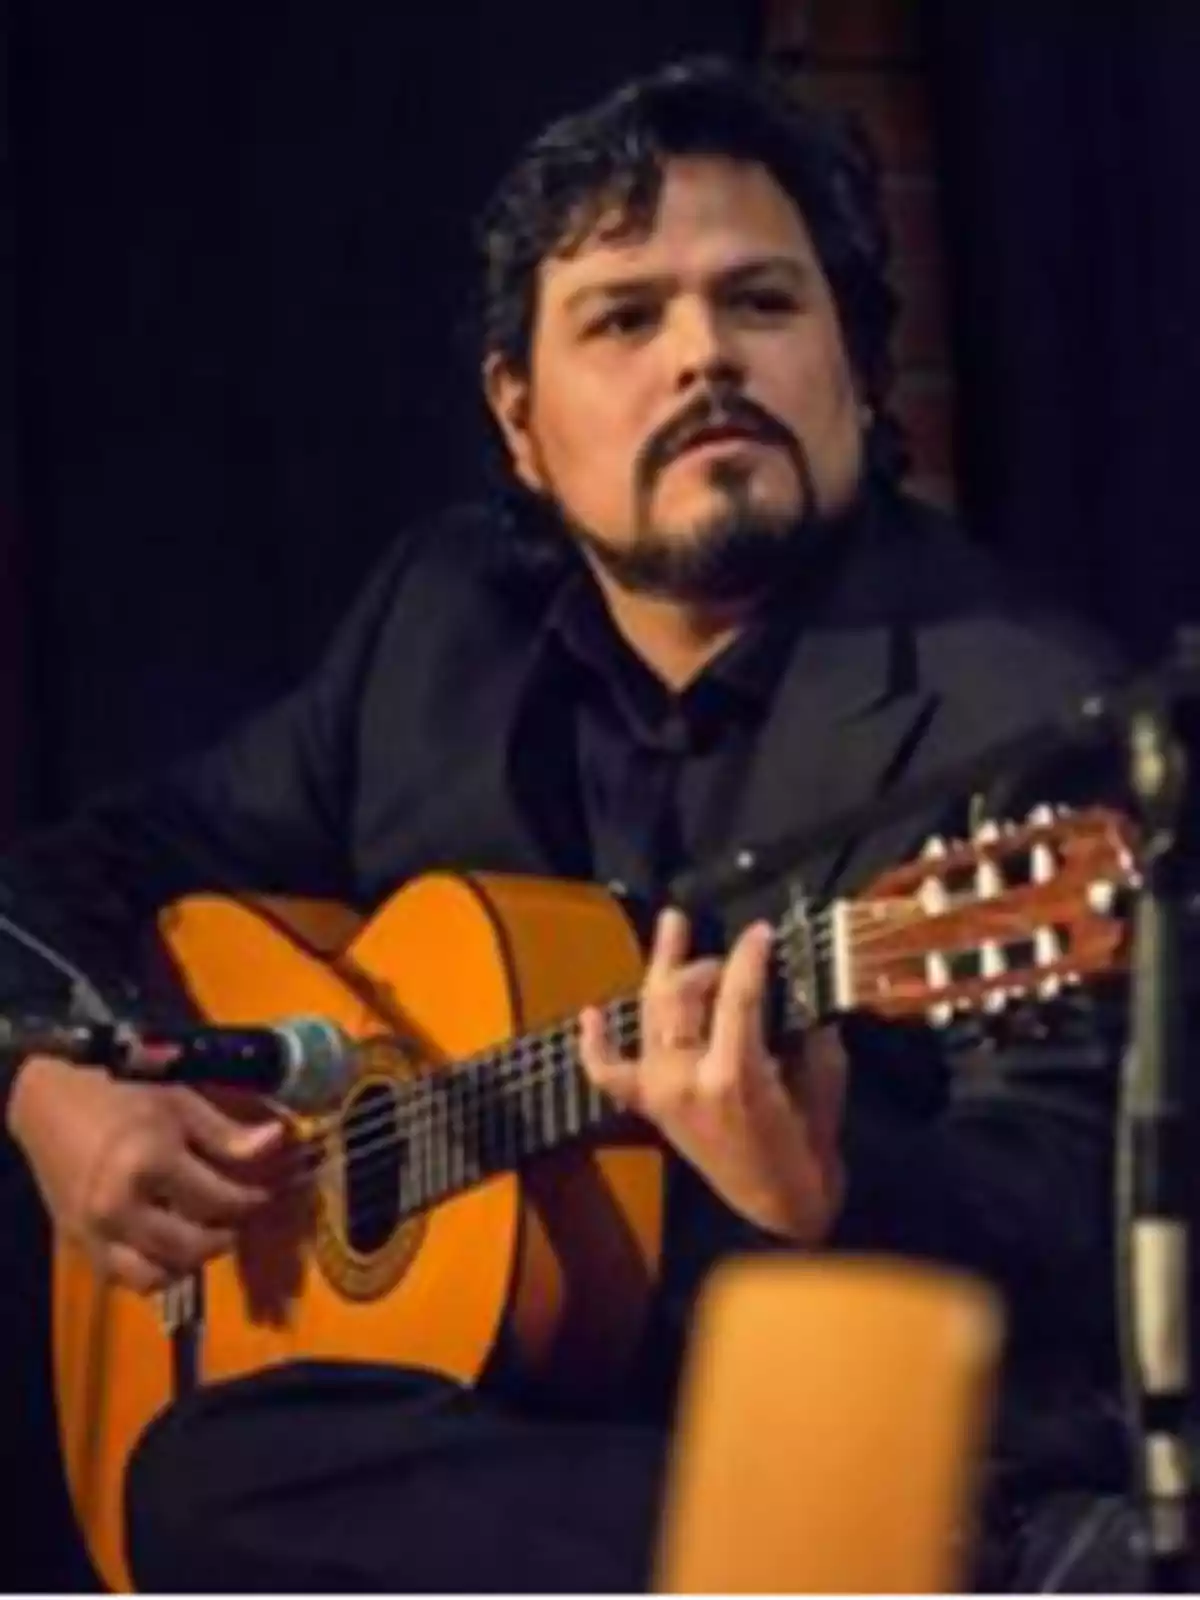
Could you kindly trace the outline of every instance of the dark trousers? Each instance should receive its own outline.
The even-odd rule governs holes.
[[[520,1416],[440,1378],[382,1367],[295,1365],[190,1396],[152,1425],[133,1458],[127,1496],[132,1569],[138,1589],[153,1592],[645,1592],[651,1584],[667,1440],[659,1429],[623,1422],[559,1422]],[[1137,1520],[1121,1496],[1060,1488],[1031,1496],[992,1496],[973,1554],[972,1583],[983,1590],[1106,1592],[1145,1590],[1145,1570],[1137,1554]]]
[[[665,1444],[661,1430],[629,1423],[569,1423],[519,1417],[442,1379],[388,1368],[296,1365],[189,1396],[150,1427],[135,1454],[126,1488],[131,1564],[138,1589],[159,1592],[632,1592],[649,1587]]]

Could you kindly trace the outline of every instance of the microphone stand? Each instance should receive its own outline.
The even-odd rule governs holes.
[[[1154,697],[1127,722],[1129,775],[1144,829],[1144,860],[1134,919],[1130,1031],[1121,1077],[1117,1132],[1117,1248],[1123,1372],[1128,1418],[1135,1446],[1134,1477],[1142,1511],[1148,1587],[1154,1592],[1195,1592],[1197,1582],[1194,1479],[1187,1431],[1192,1392],[1189,1316],[1191,1230],[1189,1184],[1191,1165],[1186,1099],[1184,988],[1180,956],[1185,891],[1180,836],[1188,793],[1186,753],[1174,727],[1169,694]]]

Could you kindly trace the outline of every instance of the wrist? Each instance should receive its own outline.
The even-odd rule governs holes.
[[[38,1055],[28,1057],[17,1063],[8,1075],[0,1093],[0,1112],[5,1130],[13,1141],[23,1147],[29,1127],[46,1084],[76,1070],[71,1064],[51,1057]]]

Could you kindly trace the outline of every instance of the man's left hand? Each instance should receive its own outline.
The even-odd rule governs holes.
[[[684,913],[670,908],[660,916],[641,994],[641,1055],[627,1060],[607,1036],[601,1011],[590,1007],[581,1014],[580,1056],[590,1081],[622,1108],[649,1120],[734,1211],[762,1229],[809,1247],[820,1244],[828,1235],[842,1204],[845,1180],[838,1146],[847,1067],[837,1034],[829,1027],[813,1030],[786,1063],[769,1050],[763,1028],[772,936],[770,926],[756,922],[741,933],[724,963],[712,959],[688,960],[689,928]]]

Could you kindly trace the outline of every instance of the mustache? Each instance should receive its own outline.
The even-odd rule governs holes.
[[[648,440],[639,459],[637,477],[641,488],[646,489],[665,467],[690,447],[701,435],[715,428],[732,429],[765,443],[776,445],[787,451],[794,461],[803,460],[803,451],[793,433],[776,417],[743,395],[729,392],[710,392],[700,396]]]

